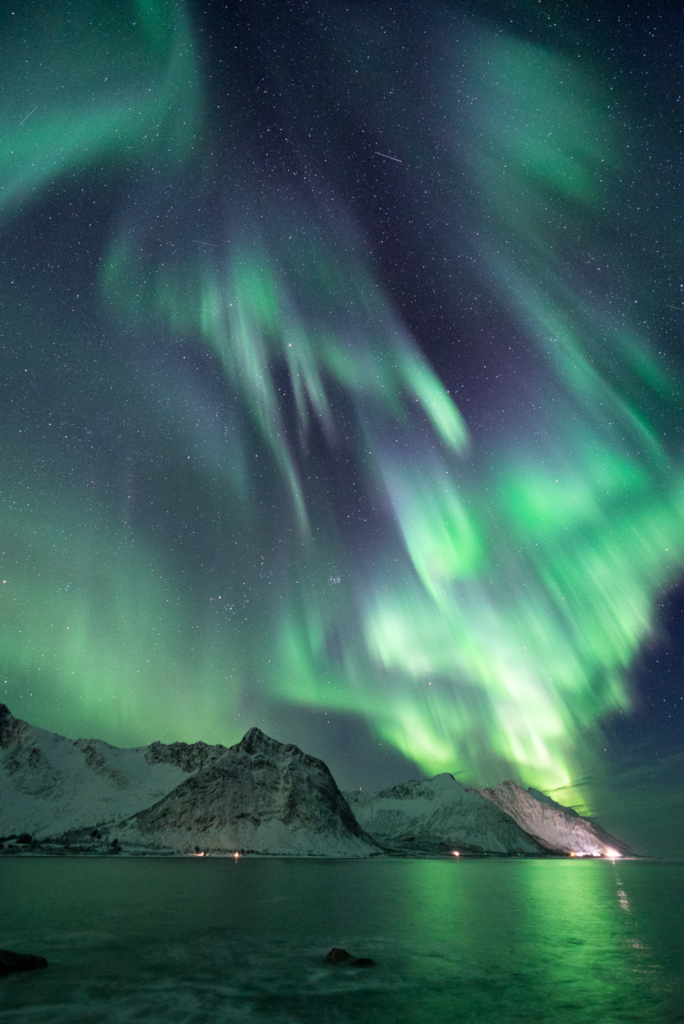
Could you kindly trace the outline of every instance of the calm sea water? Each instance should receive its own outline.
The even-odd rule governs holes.
[[[100,1022],[295,1024],[403,1024],[507,1024],[513,1022],[588,1024],[684,1022],[684,867],[681,863],[534,861],[388,861],[27,859],[0,859],[0,947],[44,955],[51,961],[48,970],[0,979],[0,1024],[94,1024]],[[375,960],[379,966],[368,970],[330,967],[321,962],[333,945]]]

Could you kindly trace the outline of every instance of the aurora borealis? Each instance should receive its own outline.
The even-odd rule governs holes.
[[[94,1],[4,10],[0,220],[2,255],[2,665],[5,701],[14,714],[65,735],[97,735],[121,746],[177,739],[232,743],[253,723],[330,761],[372,739],[426,772],[451,771],[482,785],[511,776],[591,807],[591,784],[605,769],[606,727],[639,714],[644,698],[635,666],[661,630],[660,604],[684,576],[684,454],[681,444],[683,284],[675,66],[649,14],[546,3],[288,4]]]

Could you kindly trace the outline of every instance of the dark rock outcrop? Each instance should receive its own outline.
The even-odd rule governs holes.
[[[334,946],[324,958],[324,962],[336,965],[338,964],[347,963],[353,959],[351,955],[345,950]]]
[[[371,958],[355,958],[345,950],[340,948],[334,948],[324,957],[324,962],[330,964],[338,966],[342,965],[365,968],[378,966]]]
[[[42,969],[48,966],[48,962],[45,958],[31,954],[22,954],[7,950],[0,949],[0,977],[6,976],[12,973],[19,972]]]

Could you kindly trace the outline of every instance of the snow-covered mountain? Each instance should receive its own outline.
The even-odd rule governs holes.
[[[217,745],[176,743],[169,745],[156,742],[141,748],[120,749],[99,740],[89,739],[72,740],[36,727],[13,717],[6,705],[0,703],[0,836],[27,833],[39,838],[129,816],[152,805],[197,771],[210,765],[226,753],[227,748]]]
[[[482,789],[481,795],[491,801],[513,819],[525,832],[534,837],[547,849],[556,852],[586,856],[630,855],[630,850],[625,844],[611,836],[596,823],[557,803],[549,797],[535,789],[524,790],[512,781],[507,781],[494,788]]]
[[[156,742],[142,748],[120,749],[98,740],[70,740],[17,719],[0,703],[0,838],[28,833],[35,839],[56,839],[56,845],[98,851],[111,849],[112,842],[144,852],[159,850],[178,853],[244,851],[275,855],[366,856],[382,850],[360,827],[325,764],[291,745],[280,744],[253,727],[236,746],[176,743],[167,745]]]
[[[532,855],[548,852],[525,832],[510,816],[475,790],[464,787],[449,774],[444,773],[425,781],[411,781],[377,793],[349,792],[345,794],[360,824],[385,845],[399,850],[427,853],[467,852]]]
[[[251,728],[239,743],[226,750],[224,756],[182,783],[156,804],[108,831],[106,839],[117,839],[121,846],[164,848],[177,853],[191,853],[197,848],[204,852],[225,854],[237,851],[275,855],[354,857],[380,853],[382,848],[360,827],[325,763],[302,752],[298,747],[271,739],[257,728]]]
[[[510,782],[480,792],[465,788],[447,773],[422,782],[409,782],[375,794],[352,792],[344,798],[326,765],[290,744],[282,744],[253,727],[235,746],[155,742],[146,747],[119,749],[97,739],[70,740],[14,718],[4,704],[0,704],[0,841],[26,834],[43,843],[42,849],[102,852],[120,849],[143,853],[246,852],[268,855],[357,857],[382,854],[444,855],[451,852],[535,855],[553,853],[592,855],[630,854],[628,848],[594,823],[535,790],[525,790]]]

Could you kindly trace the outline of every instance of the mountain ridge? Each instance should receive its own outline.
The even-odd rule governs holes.
[[[442,773],[428,780],[412,780],[373,794],[351,793],[345,794],[362,826],[387,846],[402,850],[412,849],[427,852],[450,852],[456,848],[460,852],[535,855],[544,854],[544,848],[527,834],[503,811],[482,797],[477,790],[465,787],[449,773]]]
[[[290,743],[281,743],[254,726],[233,746],[154,742],[144,747],[119,748],[98,739],[68,739],[13,717],[8,707],[0,702],[0,847],[10,839],[3,852],[17,852],[17,836],[29,837],[42,852],[139,853],[290,856],[441,856],[462,855],[537,856],[562,855],[593,856],[630,855],[629,848],[592,822],[534,789],[525,790],[510,781],[482,790],[465,787],[447,772],[424,781],[413,780],[375,793],[341,792],[326,764]]]
[[[480,790],[482,797],[492,802],[509,815],[526,832],[552,852],[578,856],[628,856],[632,853],[627,845],[609,834],[598,824],[578,814],[574,809],[564,807],[542,793],[543,799],[535,798],[533,788],[525,790],[512,781],[508,780],[496,787]]]

